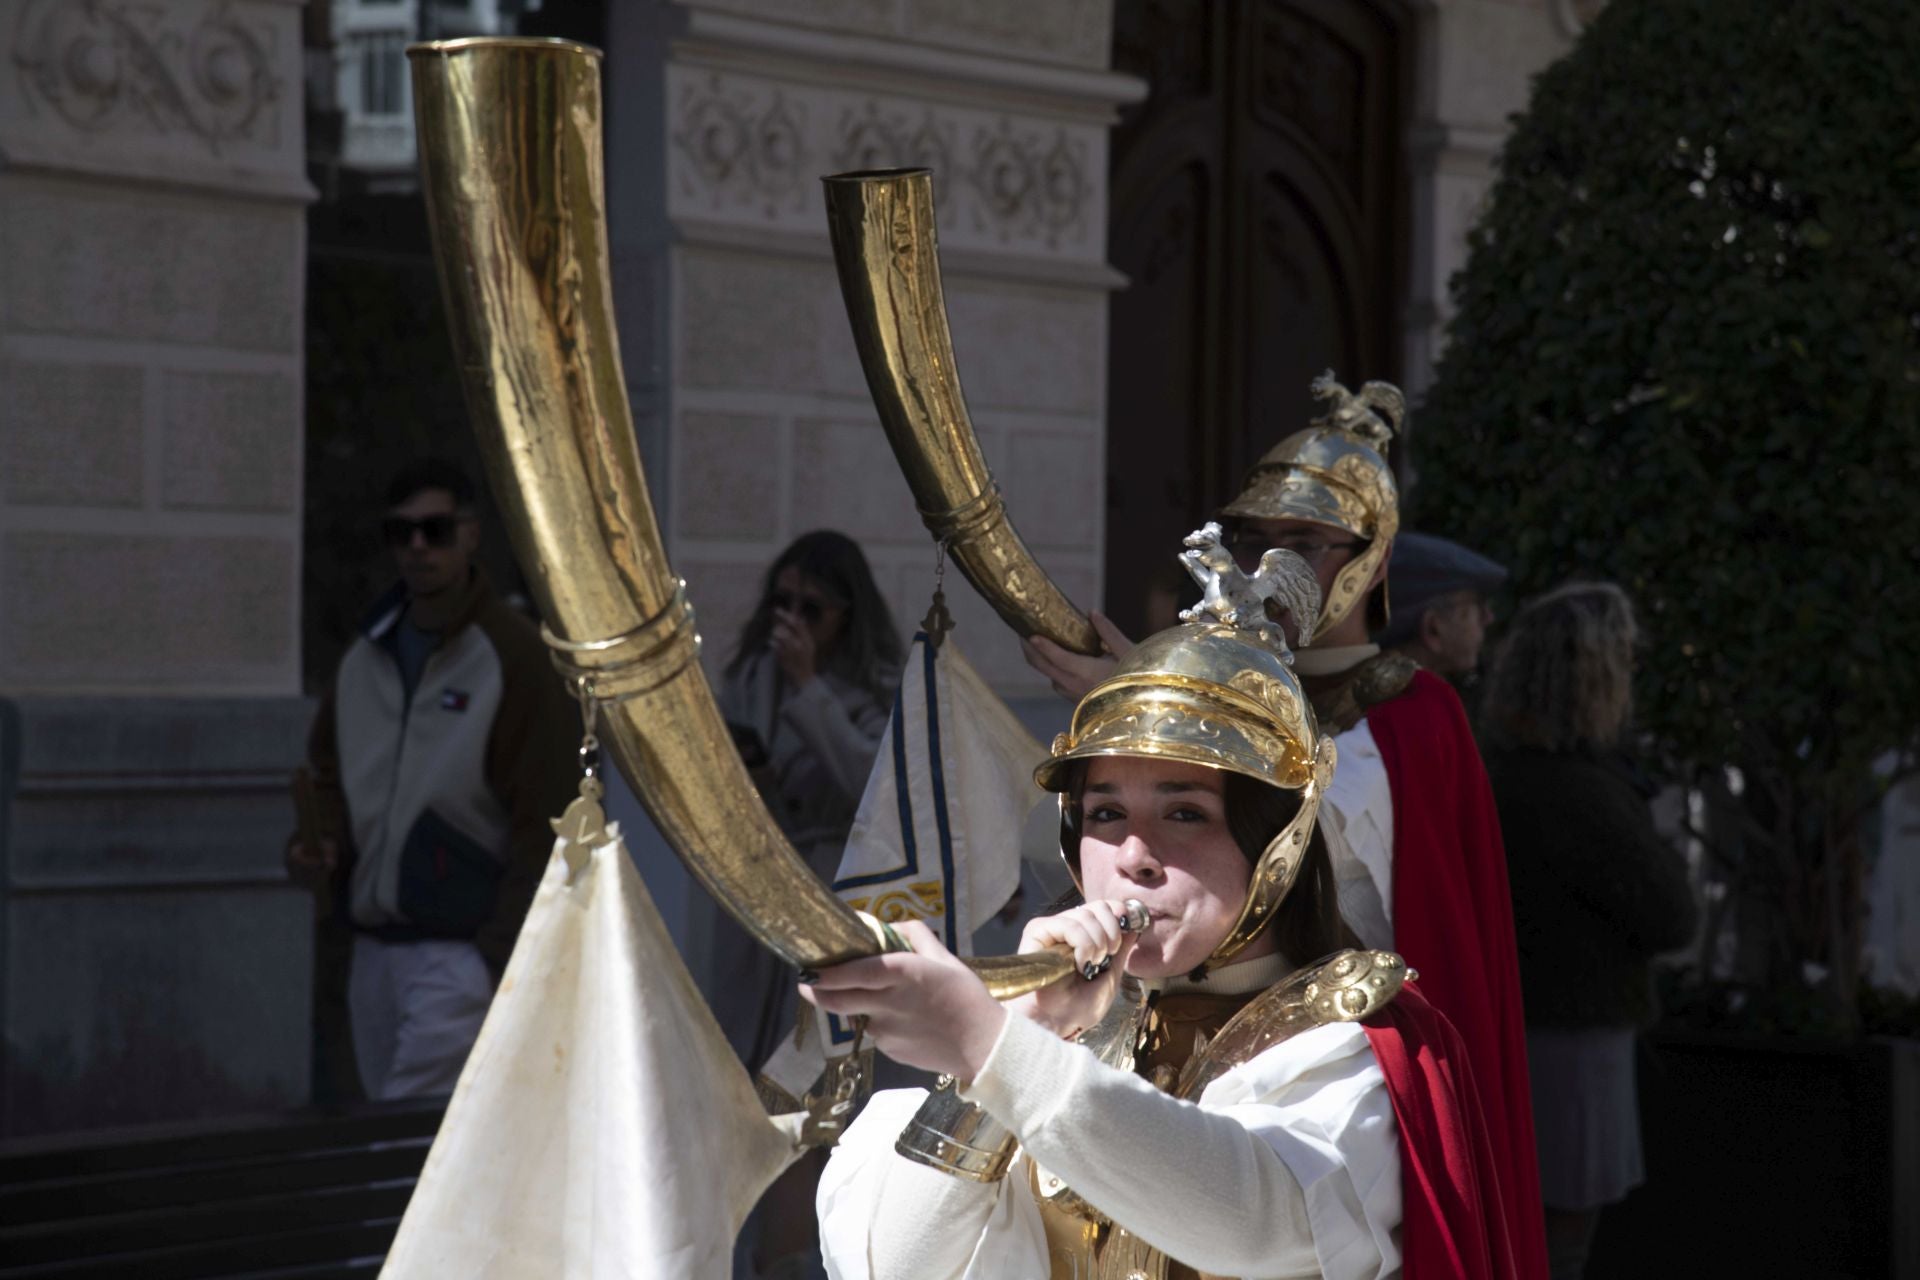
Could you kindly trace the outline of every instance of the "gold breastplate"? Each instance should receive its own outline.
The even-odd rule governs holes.
[[[1328,1022],[1356,1022],[1378,1012],[1394,999],[1410,975],[1404,960],[1390,952],[1349,950],[1306,967],[1247,1000],[1236,1012],[1222,1006],[1218,1030],[1207,1033],[1208,1010],[1191,1010],[1192,1018],[1162,1017],[1159,1026],[1173,1044],[1191,1043],[1191,1051],[1174,1074],[1153,1061],[1154,1025],[1150,1020],[1137,1067],[1174,1097],[1195,1101],[1214,1080],[1274,1045]],[[1229,1280],[1206,1275],[1170,1258],[1102,1215],[1045,1170],[1030,1163],[1031,1186],[1039,1204],[1050,1252],[1050,1280]],[[1197,1028],[1175,1027],[1180,1022],[1197,1023]]]

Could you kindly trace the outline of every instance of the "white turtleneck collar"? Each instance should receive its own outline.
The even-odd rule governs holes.
[[[1303,649],[1295,651],[1293,669],[1297,676],[1321,676],[1339,674],[1380,653],[1380,646],[1372,643],[1355,645]]]
[[[1142,980],[1146,989],[1167,994],[1184,992],[1220,995],[1239,995],[1263,990],[1286,977],[1294,968],[1282,954],[1276,952],[1264,956],[1234,962],[1212,971],[1202,980],[1196,981],[1184,975],[1159,980]]]

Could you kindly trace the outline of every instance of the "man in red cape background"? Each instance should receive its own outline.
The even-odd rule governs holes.
[[[1512,910],[1503,845],[1488,779],[1460,700],[1447,682],[1398,653],[1385,653],[1366,639],[1388,622],[1387,565],[1399,523],[1397,489],[1384,453],[1405,412],[1399,389],[1377,381],[1351,393],[1328,374],[1313,384],[1330,411],[1264,455],[1238,497],[1223,510],[1236,555],[1245,559],[1277,545],[1299,552],[1315,570],[1326,603],[1311,637],[1302,637],[1295,665],[1324,732],[1335,735],[1338,757],[1327,822],[1344,916],[1366,946],[1397,951],[1418,971],[1424,998],[1456,1028],[1467,1059],[1470,1090],[1484,1116],[1489,1159],[1513,1248],[1510,1268],[1495,1261],[1496,1273],[1545,1277],[1547,1268]],[[1422,1171],[1412,1167],[1418,1142],[1405,1137],[1410,1235]]]

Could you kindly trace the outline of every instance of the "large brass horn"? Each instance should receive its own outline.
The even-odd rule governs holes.
[[[587,680],[602,706],[600,728],[648,811],[688,867],[755,937],[793,965],[814,968],[885,950],[888,934],[848,908],[801,861],[770,816],[738,758],[698,659],[693,613],[666,557],[634,436],[614,327],[605,220],[599,52],[557,40],[487,38],[410,47],[423,182],[449,325],[488,473],[521,562],[528,568],[560,667]],[[993,993],[1005,999],[1072,973],[1071,957],[1046,953],[974,962]]]
[[[843,294],[862,365],[883,426],[929,531],[943,542],[971,584],[1021,636],[1042,635],[1077,653],[1098,654],[1102,646],[1090,623],[1039,566],[1010,523],[997,485],[989,473],[968,413],[957,372],[942,291],[931,174],[923,168],[837,174],[824,179],[829,229]]]

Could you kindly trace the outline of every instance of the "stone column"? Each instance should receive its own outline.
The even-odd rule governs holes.
[[[1411,251],[1403,349],[1406,390],[1417,399],[1431,383],[1451,309],[1447,281],[1466,263],[1468,234],[1494,181],[1493,163],[1509,131],[1509,117],[1526,106],[1533,76],[1570,49],[1584,16],[1600,8],[1597,0],[1411,0],[1418,17],[1414,112],[1409,134]]]
[[[0,680],[0,794],[14,792],[0,819],[0,1023],[7,1040],[0,1131],[20,1132],[281,1105],[306,1096],[309,905],[284,887],[279,851],[291,818],[284,788],[306,714],[298,688],[305,177],[298,0],[0,0]]]
[[[837,527],[862,543],[904,632],[928,607],[935,551],[886,444],[859,367],[830,256],[819,177],[846,170],[925,164],[934,171],[946,292],[960,374],[981,440],[1017,526],[1046,568],[1081,607],[1097,605],[1103,546],[1107,293],[1122,281],[1105,263],[1108,130],[1119,103],[1141,95],[1144,85],[1109,71],[1111,0],[693,0],[611,8],[608,69],[611,217],[627,365],[651,476],[675,557],[699,611],[709,664],[722,662],[756,597],[763,569],[793,537],[815,527]],[[1003,694],[1042,694],[1011,633],[955,574],[947,579],[961,647]]]

